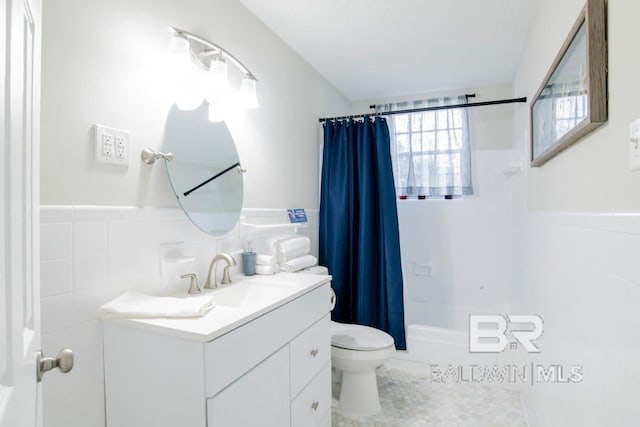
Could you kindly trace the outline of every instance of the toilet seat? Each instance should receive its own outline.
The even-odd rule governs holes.
[[[354,351],[375,351],[387,349],[394,346],[394,339],[388,334],[380,330],[368,326],[348,324],[344,324],[331,321],[331,346]]]

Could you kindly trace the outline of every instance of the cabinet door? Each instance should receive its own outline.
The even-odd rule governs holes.
[[[287,345],[262,362],[218,394],[208,400],[207,404],[208,420],[208,427],[257,427],[281,427],[290,425],[289,378],[289,350]]]
[[[331,408],[331,365],[328,361],[324,367],[318,374],[295,399],[291,404],[291,425],[294,427],[317,427],[326,426],[330,420],[327,415]]]

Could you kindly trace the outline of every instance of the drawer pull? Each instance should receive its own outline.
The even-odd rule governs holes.
[[[318,354],[319,350],[316,348],[311,350],[310,355],[315,358]]]
[[[314,401],[311,406],[314,411],[318,411],[317,410],[319,406],[319,402],[318,401]]]

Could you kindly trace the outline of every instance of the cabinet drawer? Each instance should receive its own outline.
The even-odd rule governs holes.
[[[207,400],[207,427],[281,427],[290,425],[290,403],[288,397],[288,378],[289,360],[288,349],[285,347],[267,359],[214,397]]]
[[[214,395],[279,349],[288,344],[302,330],[326,315],[329,309],[328,291],[329,285],[325,284],[274,310],[204,345],[206,397],[210,397]]]
[[[298,395],[307,384],[322,368],[330,359],[330,316],[327,315],[311,326],[292,341],[290,345],[291,371],[291,397],[293,398]]]
[[[327,416],[327,411],[331,411],[331,363],[326,363],[319,373],[312,381],[291,403],[291,427],[318,427],[326,424]]]

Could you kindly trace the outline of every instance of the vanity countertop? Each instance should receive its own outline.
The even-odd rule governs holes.
[[[331,276],[289,273],[281,273],[269,276],[256,275],[251,277],[241,276],[233,277],[233,283],[229,285],[224,285],[217,289],[202,291],[214,293],[216,306],[203,317],[195,318],[154,318],[136,319],[124,318],[110,319],[104,321],[118,324],[203,342],[209,342],[327,283],[331,281]],[[329,304],[329,295],[327,295],[327,304]]]

